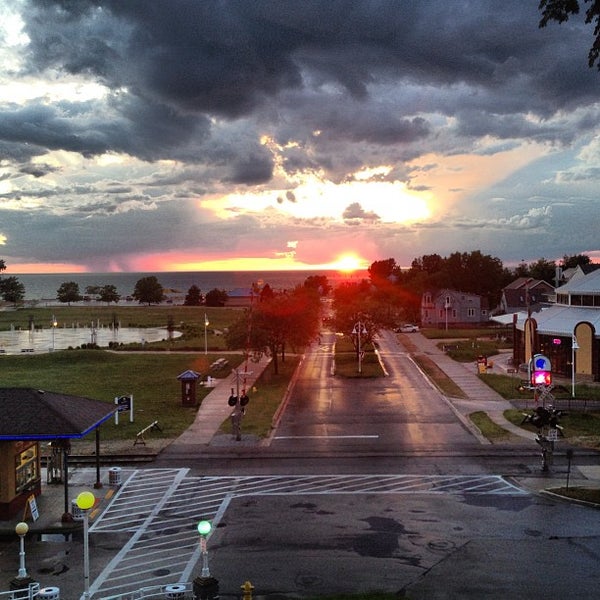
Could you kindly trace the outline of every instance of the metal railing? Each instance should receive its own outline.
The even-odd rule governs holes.
[[[97,600],[163,600],[167,599],[178,600],[193,600],[195,597],[193,591],[193,585],[190,581],[185,583],[169,584],[144,587],[134,591],[100,598]]]
[[[40,590],[40,584],[36,582],[34,583],[30,583],[28,587],[20,589],[3,592],[0,592],[0,600],[32,600],[36,599]]]

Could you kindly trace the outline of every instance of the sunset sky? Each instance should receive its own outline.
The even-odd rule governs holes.
[[[417,256],[478,250],[500,258],[506,266],[584,253],[600,263],[600,72],[586,65],[594,31],[581,16],[539,30],[538,0],[222,0],[79,0],[75,2],[0,0],[0,254],[10,274],[39,272],[316,269],[365,266],[389,258],[406,267]]]

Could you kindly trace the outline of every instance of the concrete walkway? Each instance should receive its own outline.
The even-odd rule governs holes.
[[[506,400],[483,382],[478,376],[476,363],[461,363],[452,359],[436,345],[440,340],[431,340],[419,333],[414,334],[404,334],[417,350],[431,359],[465,394],[468,398],[447,398],[457,413],[463,420],[468,418],[469,414],[478,411],[485,411],[490,419],[504,429],[517,436],[533,441],[536,436],[535,432],[530,432],[514,425],[504,417],[503,412],[514,407],[510,401]],[[510,354],[493,356],[494,370],[499,373],[507,374],[506,364]]]
[[[249,390],[250,402],[248,406],[249,411],[252,407],[252,394],[251,390],[257,380],[272,360],[263,356],[258,362],[248,362],[247,366],[243,363],[227,377],[222,379],[215,379],[216,385],[212,390],[202,401],[193,424],[163,450],[160,454],[167,457],[177,454],[195,454],[209,446],[240,446],[257,445],[258,437],[243,433],[243,420],[242,423],[242,439],[238,442],[233,435],[218,434],[221,424],[231,415],[233,408],[227,403],[232,391],[236,395],[239,389],[240,395],[244,389]]]

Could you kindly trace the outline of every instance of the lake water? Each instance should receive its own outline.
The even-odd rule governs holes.
[[[25,301],[48,301],[55,302],[58,288],[65,282],[77,282],[81,295],[85,294],[86,287],[95,286],[114,285],[120,295],[124,298],[132,294],[138,279],[149,276],[156,276],[163,289],[174,291],[183,297],[192,285],[196,285],[204,294],[213,289],[221,289],[227,292],[239,288],[250,288],[253,283],[268,283],[274,290],[289,289],[303,283],[310,275],[324,275],[332,285],[342,280],[361,280],[369,275],[364,271],[356,272],[351,275],[342,274],[336,271],[296,271],[192,272],[128,273],[22,274],[11,273],[7,270],[1,275],[5,277],[14,275],[25,287]]]

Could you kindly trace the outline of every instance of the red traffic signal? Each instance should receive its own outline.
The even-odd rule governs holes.
[[[531,385],[543,385],[548,386],[552,384],[552,373],[549,371],[534,371],[531,376]]]

